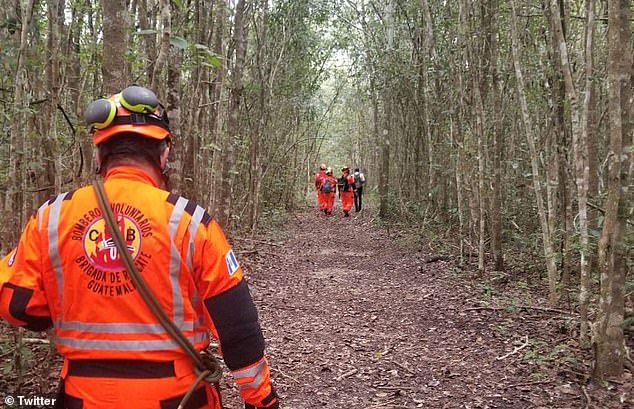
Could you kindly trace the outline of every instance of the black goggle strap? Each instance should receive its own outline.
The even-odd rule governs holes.
[[[140,125],[155,125],[165,129],[169,131],[169,127],[163,116],[159,117],[155,115],[150,115],[144,114],[132,113],[128,116],[117,116],[112,120],[111,125],[121,125],[125,124]]]

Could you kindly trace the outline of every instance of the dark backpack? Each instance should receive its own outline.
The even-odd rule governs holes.
[[[338,187],[340,192],[346,192],[350,191],[350,186],[348,180],[348,178],[344,176],[338,178]]]
[[[321,192],[326,193],[331,193],[333,189],[333,187],[329,178],[325,178],[321,187]]]

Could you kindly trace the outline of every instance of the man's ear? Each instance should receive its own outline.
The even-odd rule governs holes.
[[[97,149],[95,157],[97,165],[95,170],[95,174],[101,174],[101,170],[102,158],[99,151]]]
[[[167,162],[170,151],[170,146],[169,143],[161,154],[160,159],[160,166],[162,171],[164,171],[166,167]]]

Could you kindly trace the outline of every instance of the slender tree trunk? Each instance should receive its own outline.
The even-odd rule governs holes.
[[[129,12],[125,0],[102,0],[103,18],[103,63],[102,67],[103,87],[105,94],[110,95],[119,92],[128,85],[129,80],[125,55],[128,49],[127,33],[129,26]]]
[[[225,228],[230,228],[233,185],[236,172],[235,168],[236,164],[237,146],[241,139],[240,132],[240,105],[243,85],[242,80],[246,51],[246,36],[247,26],[246,24],[247,0],[238,0],[236,7],[234,22],[234,32],[233,41],[235,45],[235,58],[232,69],[230,104],[228,113],[227,132],[227,142],[225,146],[225,156],[223,161],[220,206],[219,210],[216,214],[221,225]]]
[[[464,213],[464,204],[462,195],[463,191],[462,182],[462,173],[464,158],[463,149],[463,145],[459,140],[455,145],[457,149],[457,155],[455,168],[456,196],[458,213],[459,223],[459,247],[460,251],[458,264],[460,269],[464,267],[464,244],[465,236],[464,232],[465,228]],[[450,126],[450,133],[453,146],[454,142],[453,122],[451,119]],[[462,132],[458,133],[462,135]]]
[[[390,165],[390,143],[391,123],[391,101],[384,101],[385,107],[384,106],[385,111],[384,128],[380,139],[381,145],[381,170],[379,180],[379,188],[380,202],[379,217],[383,219],[387,218],[389,214],[389,184],[388,184],[390,172],[389,163]]]
[[[504,258],[502,236],[504,215],[502,202],[504,193],[502,176],[503,172],[503,155],[504,147],[503,124],[503,109],[502,105],[503,95],[502,85],[499,76],[498,32],[497,19],[498,5],[498,0],[489,0],[489,6],[492,19],[492,23],[490,36],[491,48],[491,93],[494,116],[493,121],[493,153],[492,158],[493,178],[490,221],[491,219],[491,249],[493,254],[495,271],[504,271]]]
[[[147,75],[148,81],[151,85],[157,56],[156,45],[156,36],[149,34],[141,36],[145,47],[145,54],[147,62]],[[138,0],[138,12],[139,26],[141,30],[151,30],[155,28],[152,26],[148,10],[148,0]]]
[[[218,0],[217,2],[213,40],[213,50],[216,55],[227,55],[226,62],[221,65],[217,70],[215,77],[212,81],[210,90],[212,101],[210,119],[209,117],[211,134],[208,144],[213,147],[211,156],[210,177],[210,198],[209,203],[215,214],[219,211],[221,205],[219,196],[216,192],[222,190],[218,187],[222,181],[222,170],[223,162],[220,155],[223,153],[220,148],[221,142],[224,137],[224,114],[223,109],[226,105],[224,101],[226,90],[225,81],[227,76],[228,66],[230,59],[229,52],[226,48],[227,34],[227,5],[225,0]]]
[[[27,114],[29,107],[28,94],[27,73],[25,68],[26,52],[28,45],[28,35],[31,25],[34,2],[30,0],[21,2],[20,13],[21,21],[20,44],[17,59],[13,87],[14,99],[13,104],[14,108],[12,115],[14,119],[10,132],[9,149],[9,174],[4,206],[5,212],[10,212],[12,217],[5,215],[3,220],[15,220],[16,209],[22,209],[24,200],[23,195],[22,183],[25,179],[25,162],[24,158],[27,123]],[[20,219],[19,223],[12,222],[6,229],[3,242],[12,245],[16,243],[19,236],[19,231],[22,225]]]
[[[608,185],[608,196],[605,205],[605,215],[603,231],[599,244],[599,262],[601,270],[601,290],[594,342],[595,346],[596,361],[592,378],[598,381],[620,376],[623,372],[625,356],[623,327],[624,313],[624,297],[626,249],[624,240],[631,195],[628,190],[631,174],[630,164],[632,159],[632,100],[633,96],[632,47],[630,0],[613,0],[609,2],[608,21],[608,64],[610,131],[610,145],[607,159],[609,168]]]
[[[170,40],[172,27],[171,8],[171,4],[170,0],[159,0],[161,31],[159,51],[155,64],[154,63],[151,79],[151,89],[156,93],[160,95],[164,92],[159,86],[164,83],[164,79],[162,76],[162,72],[169,58],[170,52]]]
[[[53,178],[53,187],[51,193],[62,191],[63,178],[62,165],[62,157],[58,150],[58,132],[56,119],[63,85],[60,70],[60,64],[62,45],[61,38],[64,25],[64,0],[49,0],[48,7],[48,14],[49,36],[48,40],[49,54],[47,65],[48,111],[50,119],[47,138],[51,150],[53,154],[53,175],[48,176]]]
[[[485,139],[486,138],[484,128],[485,120],[484,105],[482,101],[482,96],[480,90],[480,83],[477,79],[477,74],[473,74],[473,89],[476,108],[476,128],[477,140],[478,168],[478,236],[479,240],[478,245],[478,274],[482,276],[485,271],[485,258],[486,210],[485,173],[486,169],[485,164],[485,149],[486,144]]]
[[[588,17],[587,22],[586,47],[586,90],[583,110],[579,107],[577,93],[575,86],[568,56],[566,40],[563,33],[562,23],[559,0],[551,0],[551,12],[555,37],[557,41],[567,96],[570,103],[572,118],[574,157],[577,189],[577,198],[579,214],[580,244],[580,292],[579,296],[581,325],[580,338],[582,345],[588,345],[588,306],[591,293],[591,273],[588,267],[589,239],[587,211],[588,174],[587,159],[587,149],[588,109],[591,98],[593,75],[593,67],[592,48],[594,28],[594,0],[587,0],[586,12]]]
[[[543,247],[547,265],[549,288],[549,297],[550,303],[554,305],[558,302],[559,296],[557,286],[558,278],[557,274],[556,257],[553,247],[553,241],[547,216],[543,201],[543,195],[535,139],[527,101],[523,76],[520,65],[519,42],[517,24],[517,14],[515,8],[515,0],[511,0],[512,12],[512,31],[511,29],[513,63],[517,81],[518,95],[520,102],[521,111],[531,158],[532,175],[538,210],[538,214],[542,231]]]
[[[271,93],[271,82],[274,75],[276,63],[266,63],[266,49],[268,38],[268,27],[269,23],[268,14],[268,5],[267,0],[260,0],[260,6],[261,24],[253,30],[257,39],[257,49],[255,49],[257,78],[260,84],[260,88],[258,98],[258,105],[259,116],[254,130],[251,135],[250,154],[249,185],[248,197],[249,227],[252,232],[256,230],[260,209],[261,184],[263,179],[261,161],[262,153],[260,148],[262,137],[267,128],[269,99],[268,97]],[[291,201],[291,196],[285,205],[289,206]],[[285,194],[292,194],[288,188]],[[265,66],[269,68],[265,70]]]
[[[195,142],[196,138],[194,133],[185,135],[182,131],[182,101],[181,97],[182,93],[182,64],[183,54],[182,50],[176,47],[172,47],[169,51],[169,62],[167,72],[167,96],[166,100],[170,123],[170,130],[176,143],[173,145],[173,152],[170,153],[172,163],[169,170],[169,177],[170,189],[177,193],[183,193],[184,188],[183,175],[190,175],[194,172],[184,173],[185,165],[183,159],[183,154],[186,149],[193,149],[197,153]],[[187,195],[198,202],[199,197],[191,195],[198,190],[192,188],[187,191]],[[190,158],[187,165],[195,166],[194,158]]]
[[[70,93],[70,103],[73,108],[73,113],[76,118],[82,118],[84,107],[80,99],[84,88],[86,79],[84,78],[82,83],[81,62],[81,35],[85,17],[85,11],[87,7],[85,0],[80,0],[72,10],[72,21],[69,35],[70,57],[70,64],[68,76],[68,85]],[[80,163],[76,163],[75,184],[78,185],[88,182],[92,177],[93,171],[90,160],[92,155],[92,146],[90,137],[86,133],[75,130],[75,137],[79,139],[78,143],[79,157],[75,159]]]

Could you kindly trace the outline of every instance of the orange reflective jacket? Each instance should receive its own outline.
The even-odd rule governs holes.
[[[92,186],[57,196],[43,204],[28,224],[16,249],[0,262],[0,315],[11,323],[40,331],[52,326],[58,351],[68,360],[96,359],[162,361],[182,360],[185,354],[160,324],[138,293],[123,265],[100,210]],[[203,208],[184,198],[159,189],[145,173],[133,167],[116,167],[106,174],[105,188],[119,227],[137,267],[168,315],[199,351],[209,345],[210,331],[218,339],[225,362],[232,372],[246,402],[257,407],[267,407],[278,403],[270,382],[269,368],[264,355],[264,343],[256,312],[240,267],[220,227]]]

